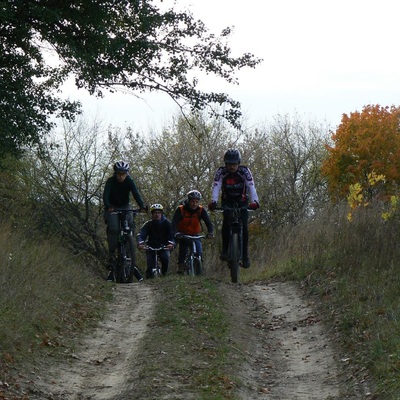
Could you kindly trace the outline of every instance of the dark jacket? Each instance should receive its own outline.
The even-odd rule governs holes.
[[[160,221],[150,220],[144,223],[142,227],[141,227],[137,236],[137,240],[138,244],[142,243],[147,241],[147,243],[150,247],[157,248],[165,246],[170,243],[175,245],[174,236],[173,236],[171,223],[163,214]]]
[[[104,190],[103,195],[103,199],[104,207],[106,210],[111,207],[117,208],[122,207],[129,205],[130,201],[129,195],[131,192],[135,200],[140,208],[145,208],[144,202],[141,196],[133,179],[130,175],[127,175],[125,179],[122,183],[119,183],[116,178],[115,173],[113,176],[107,179]]]

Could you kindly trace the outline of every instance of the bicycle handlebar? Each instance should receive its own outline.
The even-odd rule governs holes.
[[[141,212],[141,209],[113,209],[113,211],[111,211],[111,214],[122,214],[126,212],[126,213],[130,212],[134,214],[137,214]]]
[[[242,206],[225,206],[217,207],[213,210],[211,211],[228,211],[243,210],[254,211],[254,210],[250,208],[246,205]]]
[[[144,250],[150,250],[155,251],[168,250],[168,247],[165,246],[157,248],[154,248],[150,246],[146,245],[144,248]]]
[[[201,239],[207,237],[204,235],[200,235],[196,236],[184,234],[177,232],[174,236],[180,239],[182,238],[185,239],[192,240]]]

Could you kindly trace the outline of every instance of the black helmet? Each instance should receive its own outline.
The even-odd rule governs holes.
[[[128,173],[129,171],[129,163],[125,162],[121,160],[114,164],[114,171],[117,172],[121,172]]]
[[[227,150],[224,156],[224,163],[227,164],[240,164],[241,160],[241,156],[239,150],[235,149],[231,149]]]
[[[187,195],[188,200],[194,199],[201,200],[202,197],[200,192],[196,190],[192,190],[188,192]]]

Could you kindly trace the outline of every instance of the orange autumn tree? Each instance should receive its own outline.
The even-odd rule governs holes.
[[[332,137],[333,145],[326,145],[328,154],[322,166],[322,173],[326,176],[330,193],[334,200],[347,198],[350,186],[356,184],[361,185],[363,195],[367,200],[377,195],[391,195],[400,182],[400,107],[384,107],[377,105],[366,105],[361,112],[355,111],[349,115],[343,114],[341,123]],[[371,185],[371,178],[373,174],[385,177],[378,184]]]

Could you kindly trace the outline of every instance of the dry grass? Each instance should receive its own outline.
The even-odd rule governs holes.
[[[358,379],[371,379],[376,385],[376,395],[386,399],[397,399],[400,392],[400,341],[398,333],[400,329],[400,304],[398,300],[400,291],[400,246],[397,239],[400,231],[400,220],[396,218],[386,222],[382,220],[380,207],[358,210],[352,223],[346,220],[347,209],[343,207],[334,207],[323,212],[315,219],[293,229],[277,232],[274,240],[264,241],[260,238],[256,238],[255,243],[258,261],[250,279],[270,279],[276,277],[303,281],[311,292],[319,296],[334,329],[340,338],[343,349],[351,363],[355,365],[358,372]]]
[[[360,210],[351,224],[346,219],[346,208],[335,207],[323,212],[311,221],[295,228],[285,229],[268,236],[262,233],[251,236],[252,268],[241,273],[242,281],[265,280],[274,278],[300,280],[306,284],[310,292],[319,296],[333,329],[341,340],[343,351],[359,373],[357,379],[366,378],[376,382],[376,398],[395,399],[400,391],[400,308],[398,297],[400,290],[400,247],[397,242],[400,222],[397,218],[387,222],[382,221],[379,210],[369,209]],[[37,349],[56,352],[68,345],[68,337],[98,320],[101,315],[102,304],[110,292],[108,287],[92,276],[91,269],[83,265],[82,260],[68,253],[54,240],[33,239],[25,232],[17,232],[9,225],[2,225],[0,229],[0,262],[2,290],[0,294],[0,353],[2,361],[15,362],[29,354],[34,355]],[[222,264],[218,262],[219,237],[212,241],[204,241],[204,254],[207,267]],[[228,269],[217,271],[221,280],[229,280]],[[171,267],[175,267],[175,251]]]
[[[63,248],[58,241],[30,237],[29,232],[18,231],[8,224],[1,224],[0,229],[0,282],[2,289],[0,293],[0,355],[2,365],[5,360],[15,362],[29,360],[29,355],[34,356],[38,348],[53,351],[68,345],[68,337],[77,330],[89,325],[100,317],[103,299],[107,292],[106,286],[94,282],[95,278],[78,257],[74,257]]]

